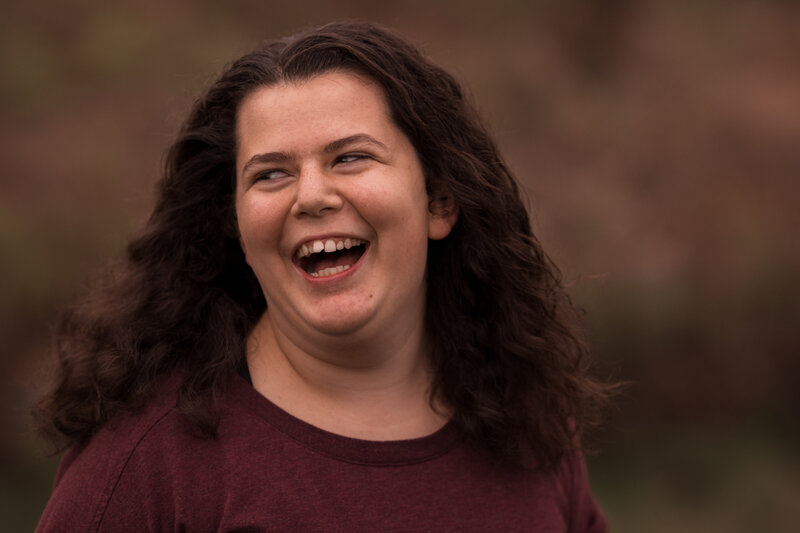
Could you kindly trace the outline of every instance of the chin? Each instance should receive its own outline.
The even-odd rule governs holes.
[[[368,312],[350,313],[343,314],[339,312],[336,316],[323,316],[307,317],[305,321],[313,330],[326,335],[335,336],[341,336],[354,335],[364,328],[369,323],[372,314]]]
[[[354,338],[363,327],[364,323],[362,321],[358,321],[320,322],[312,322],[314,321],[308,323],[314,331],[327,336],[343,338],[349,337]]]
[[[328,335],[340,336],[357,333],[362,330],[375,320],[379,307],[375,305],[378,295],[373,292],[371,297],[365,294],[353,295],[341,295],[326,299],[317,300],[313,305],[309,302],[302,307],[296,308],[300,318],[313,330]]]

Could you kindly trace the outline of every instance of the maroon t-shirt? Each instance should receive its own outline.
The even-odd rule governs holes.
[[[173,409],[175,392],[155,398],[143,413],[109,422],[83,449],[67,452],[60,465],[52,495],[36,531],[190,531],[289,531],[295,533],[310,531],[363,532],[367,531],[540,532],[604,532],[608,527],[591,494],[582,456],[572,454],[553,472],[545,474],[494,467],[462,444],[450,424],[427,438],[385,442],[359,440],[336,435],[310,425],[286,413],[254,390],[246,381],[237,375],[223,401],[218,439],[203,439],[193,435],[191,426]]]

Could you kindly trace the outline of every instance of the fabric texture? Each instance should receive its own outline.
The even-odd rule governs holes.
[[[289,415],[255,391],[242,377],[236,375],[223,401],[218,439],[202,439],[194,435],[190,424],[174,410],[175,389],[171,388],[153,400],[143,413],[119,418],[103,427],[85,447],[70,451],[62,458],[51,497],[36,531],[115,532],[176,531],[409,532],[413,531],[595,533],[607,531],[606,522],[591,494],[583,457],[572,453],[555,471],[545,474],[493,466],[462,444],[451,424],[421,439],[381,442],[353,439],[326,432]]]

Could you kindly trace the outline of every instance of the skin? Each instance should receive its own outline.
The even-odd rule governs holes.
[[[430,378],[424,328],[425,274],[428,240],[446,238],[456,220],[454,208],[440,214],[431,213],[421,164],[409,140],[393,122],[381,88],[364,77],[348,72],[328,72],[304,81],[259,88],[242,101],[237,123],[238,138],[236,211],[242,247],[264,293],[268,308],[248,339],[248,362],[255,389],[289,413],[318,427],[346,436],[375,440],[392,440],[421,437],[438,430],[446,421],[445,409],[433,409],[428,400]],[[351,268],[333,276],[315,278],[304,271],[295,258],[298,248],[312,240],[356,238],[369,242],[363,255]]]

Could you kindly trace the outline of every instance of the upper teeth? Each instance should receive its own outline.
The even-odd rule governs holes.
[[[326,252],[327,253],[333,252],[344,249],[349,249],[354,246],[358,246],[364,243],[362,240],[353,238],[348,238],[341,240],[336,240],[330,239],[324,240],[316,240],[305,243],[300,246],[295,255],[299,258],[307,257],[314,253]]]

